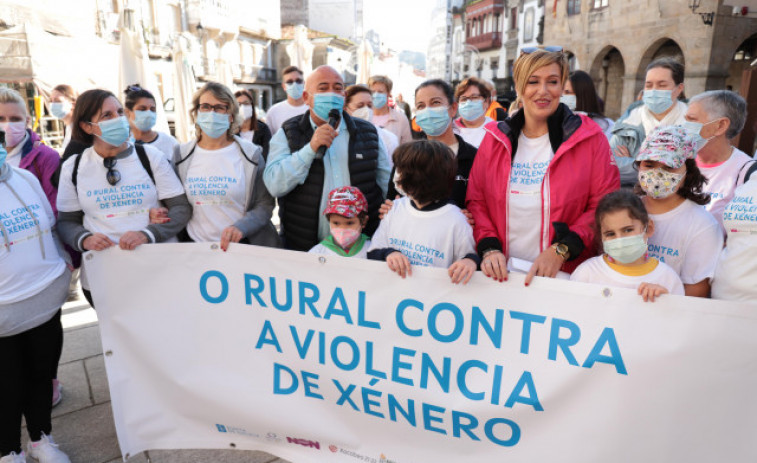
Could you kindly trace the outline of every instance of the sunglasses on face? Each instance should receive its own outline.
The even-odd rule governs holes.
[[[542,46],[540,47],[525,47],[521,49],[521,54],[529,54],[533,53],[538,50],[543,50],[549,52],[562,52],[564,47],[558,46]]]
[[[114,168],[118,160],[114,157],[103,158],[104,167],[108,170],[106,174],[106,180],[111,186],[115,186],[121,179],[121,175],[119,171],[115,170]]]

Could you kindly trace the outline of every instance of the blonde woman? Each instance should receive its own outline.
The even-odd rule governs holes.
[[[274,206],[274,200],[264,185],[262,177],[265,165],[261,147],[233,134],[238,132],[242,121],[237,100],[227,87],[219,83],[208,82],[194,95],[191,115],[196,125],[197,139],[184,144],[174,151],[174,162],[177,173],[193,208],[193,214],[183,235],[184,241],[207,242],[220,242],[222,250],[227,250],[229,243],[245,242],[249,244],[275,247],[279,245],[279,236],[270,220]]]
[[[525,48],[513,67],[516,89],[524,107],[505,121],[487,124],[487,133],[479,148],[473,165],[467,190],[467,207],[475,221],[474,232],[478,251],[483,259],[481,267],[485,275],[503,281],[507,279],[507,258],[512,257],[532,262],[526,281],[528,286],[533,276],[555,277],[560,270],[571,272],[583,261],[594,255],[594,213],[600,199],[606,194],[619,188],[619,173],[612,161],[609,144],[601,129],[586,116],[574,114],[560,100],[568,73],[567,58],[560,47]]]

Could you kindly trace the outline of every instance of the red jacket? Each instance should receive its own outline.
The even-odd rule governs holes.
[[[571,254],[580,256],[565,263],[562,270],[571,273],[580,263],[596,254],[594,243],[594,212],[601,197],[620,188],[619,172],[614,162],[607,138],[599,126],[586,116],[574,114],[560,104],[557,112],[548,120],[550,139],[555,155],[548,167],[541,185],[542,209],[540,252],[558,241],[568,244]],[[486,134],[480,146],[471,171],[467,192],[467,207],[475,219],[474,235],[479,253],[491,248],[502,249],[508,258],[507,242],[508,203],[513,142],[517,140],[525,118],[520,110],[516,115],[502,122],[491,122],[485,126]]]

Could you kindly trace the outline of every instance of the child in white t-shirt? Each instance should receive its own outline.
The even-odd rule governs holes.
[[[368,220],[368,206],[365,197],[358,188],[350,186],[343,186],[330,191],[327,206],[324,211],[330,226],[330,235],[308,251],[312,253],[348,257],[367,258],[367,251],[371,244],[370,240],[362,231]]]
[[[601,255],[590,259],[581,264],[571,276],[571,281],[576,281],[636,289],[645,302],[652,302],[662,294],[684,295],[683,285],[677,273],[669,266],[648,255],[647,248],[647,239],[654,234],[654,223],[650,218],[640,198],[627,191],[620,190],[606,195],[599,203],[595,213],[595,224],[605,252]]]
[[[411,274],[413,265],[447,268],[452,282],[466,284],[475,272],[479,263],[471,228],[466,218],[458,207],[448,201],[457,170],[454,156],[450,149],[439,141],[419,140],[401,145],[393,154],[395,169],[395,187],[404,197],[395,201],[392,208],[383,219],[372,239],[372,243],[368,253],[368,259],[385,260],[392,271],[396,272],[403,278]]]

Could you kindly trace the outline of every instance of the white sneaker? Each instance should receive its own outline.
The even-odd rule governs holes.
[[[25,456],[25,454],[22,450],[21,454],[16,454],[14,451],[4,457],[0,458],[0,463],[27,463]]]
[[[29,456],[37,460],[41,463],[71,463],[70,460],[65,453],[58,449],[58,445],[54,441],[52,435],[48,436],[43,433],[41,439],[35,442],[28,442],[28,448]]]

